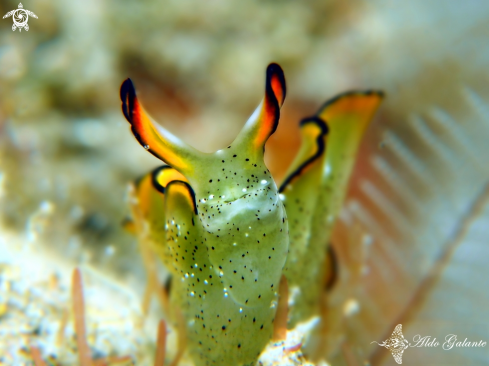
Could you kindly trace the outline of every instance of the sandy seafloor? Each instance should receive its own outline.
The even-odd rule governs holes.
[[[489,84],[489,53],[487,49],[489,5],[481,1],[313,1],[308,4],[290,1],[241,2],[233,1],[65,1],[41,0],[22,3],[39,17],[29,17],[29,31],[11,31],[12,19],[2,19],[0,30],[0,169],[1,173],[0,296],[0,363],[19,366],[31,358],[25,347],[38,345],[46,359],[55,354],[61,365],[77,364],[72,322],[68,322],[62,339],[57,332],[69,306],[71,270],[78,265],[84,274],[89,342],[96,357],[131,355],[138,365],[152,365],[157,320],[162,311],[154,301],[150,316],[143,322],[140,307],[145,278],[135,239],[121,229],[120,222],[129,212],[125,198],[127,183],[160,163],[134,140],[120,111],[118,89],[124,78],[131,77],[147,110],[165,127],[200,150],[213,151],[231,142],[262,96],[264,70],[269,61],[279,62],[285,70],[288,92],[279,128],[267,146],[267,163],[278,182],[299,145],[297,124],[301,117],[312,114],[323,101],[348,89],[382,89],[388,94],[362,145],[345,205],[332,240],[340,258],[341,285],[330,301],[335,307],[335,331],[328,343],[331,365],[360,364],[395,365],[388,351],[370,342],[386,340],[397,323],[402,323],[406,339],[420,333],[441,339],[453,332],[461,338],[489,340],[487,277],[488,190]],[[419,348],[405,350],[404,364],[487,364],[489,348],[450,350]],[[0,14],[18,7],[15,1],[0,1]],[[360,228],[361,235],[355,237],[353,228]]]

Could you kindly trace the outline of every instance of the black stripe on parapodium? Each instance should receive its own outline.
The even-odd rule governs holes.
[[[195,215],[198,215],[198,212],[196,202],[195,193],[192,187],[186,182],[178,180],[176,180],[169,182],[169,183],[166,187],[167,190],[168,188],[168,186],[175,184],[184,184],[190,194],[192,202],[193,208]]]
[[[320,128],[321,132],[316,139],[317,152],[303,163],[294,171],[288,176],[280,186],[279,193],[283,192],[287,186],[293,179],[301,174],[303,170],[311,164],[322,155],[325,149],[325,144],[323,139],[324,135],[328,134],[329,130],[327,125],[320,117],[314,116],[315,117],[306,118],[300,121],[300,126],[304,126],[305,124],[312,123],[316,124]]]
[[[165,281],[164,284],[164,289],[166,292],[168,297],[170,296],[172,287],[172,275],[169,275]]]
[[[327,255],[330,259],[332,274],[331,278],[327,281],[325,285],[325,289],[326,291],[330,291],[337,281],[339,274],[338,260],[335,251],[330,243],[327,250]]]
[[[165,189],[166,187],[160,184],[158,180],[158,175],[164,170],[169,169],[173,169],[168,165],[163,165],[154,169],[151,173],[151,181],[154,188],[159,192],[163,194],[165,193]]]

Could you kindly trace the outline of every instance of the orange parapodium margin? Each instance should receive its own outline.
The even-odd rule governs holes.
[[[165,188],[170,182],[175,181],[180,181],[188,183],[188,180],[181,173],[174,169],[169,166],[163,166],[156,169],[152,172],[152,181],[153,185],[156,189],[162,193],[164,193]]]
[[[360,92],[355,91],[342,94],[326,102],[320,109],[317,115],[327,123],[331,131],[335,130],[335,125],[343,124],[352,121],[352,126],[358,130],[358,134],[362,135],[379,106],[384,96],[383,92],[368,90],[370,91]]]
[[[185,198],[188,202],[188,205],[192,207],[193,211],[193,214],[197,214],[197,211],[195,198],[195,194],[193,190],[189,184],[185,182],[179,181],[172,181],[167,187],[168,190],[171,191],[171,195],[179,194]]]
[[[144,217],[147,217],[150,210],[150,207],[152,203],[152,195],[155,193],[153,188],[151,176],[147,174],[138,181],[135,186],[135,191],[137,199],[138,212]]]
[[[158,197],[159,193],[163,195],[168,184],[173,181],[180,181],[188,183],[188,181],[180,172],[166,165],[157,168],[137,180],[134,184],[137,200],[138,211],[140,212],[143,217],[147,217],[151,209],[151,205],[154,204],[153,200]]]

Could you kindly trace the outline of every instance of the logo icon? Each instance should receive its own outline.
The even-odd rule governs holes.
[[[402,355],[405,349],[409,348],[409,343],[404,337],[402,333],[402,325],[398,324],[392,334],[387,340],[380,344],[375,341],[370,343],[376,343],[380,346],[382,346],[389,350],[392,354],[395,360],[398,364],[402,364]]]
[[[13,23],[12,30],[14,31],[18,28],[20,33],[23,27],[27,32],[29,30],[28,21],[29,15],[35,18],[39,18],[33,12],[23,9],[23,5],[19,2],[18,9],[13,10],[4,15],[3,18],[4,19],[8,17],[13,16]]]

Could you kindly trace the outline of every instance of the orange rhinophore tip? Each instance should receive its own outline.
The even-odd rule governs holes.
[[[268,139],[275,131],[278,125],[280,114],[280,109],[284,102],[286,94],[286,85],[283,71],[279,65],[275,63],[271,63],[267,68],[266,73],[265,94],[264,99],[247,122],[239,136],[233,144],[237,144],[244,149],[251,149],[262,152],[265,144]]]
[[[198,160],[199,153],[162,127],[154,123],[143,109],[136,95],[136,91],[131,79],[126,79],[121,86],[120,92],[120,96],[122,103],[122,110],[125,117],[131,125],[131,130],[135,137],[142,146],[156,157],[183,173],[191,170],[191,165]]]

